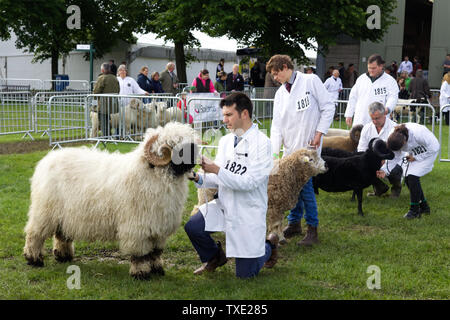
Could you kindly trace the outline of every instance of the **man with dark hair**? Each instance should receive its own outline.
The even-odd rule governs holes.
[[[408,75],[412,74],[413,70],[413,65],[411,61],[409,61],[409,57],[407,56],[405,56],[404,59],[404,61],[402,61],[397,72],[400,74],[405,71],[409,74]]]
[[[344,64],[343,62],[339,62],[338,65],[339,76],[341,79],[342,82],[344,78],[345,69]]]
[[[450,72],[450,53],[446,55],[446,58],[443,64],[444,71],[443,72],[443,76],[449,72]]]
[[[249,97],[242,93],[233,93],[222,100],[220,104],[222,111],[224,123],[231,132],[220,139],[216,158],[214,162],[204,157],[202,159],[202,168],[205,174],[200,175],[194,172],[190,178],[196,182],[196,186],[200,188],[218,188],[218,198],[201,206],[198,213],[192,216],[185,226],[185,230],[203,264],[193,273],[197,275],[213,271],[227,262],[227,257],[235,257],[236,276],[240,278],[249,278],[257,275],[266,262],[270,261],[271,267],[276,263],[277,255],[278,238],[277,234],[271,234],[266,238],[266,215],[268,203],[267,191],[269,175],[273,166],[270,141],[265,134],[259,131],[257,126],[252,123],[252,103]],[[226,255],[223,250],[220,242],[215,243],[210,234],[218,231],[225,232],[226,238]]]
[[[380,55],[374,54],[368,58],[368,72],[359,76],[355,84],[351,89],[349,99],[345,113],[346,122],[349,127],[359,124],[365,125],[371,121],[367,107],[373,102],[379,102],[385,106],[387,114],[391,113],[397,104],[399,88],[395,79],[384,72],[383,69],[385,63]]]
[[[322,135],[327,133],[335,112],[335,106],[330,96],[319,77],[314,74],[306,74],[294,71],[293,64],[289,56],[275,55],[269,61],[267,69],[282,86],[277,91],[274,98],[273,119],[271,129],[271,137],[272,149],[274,158],[278,158],[282,143],[284,146],[283,158],[301,148],[313,147],[320,155],[322,142]],[[307,228],[306,236],[297,244],[301,246],[308,246],[319,242],[317,230],[319,223],[317,205],[311,178],[301,190],[296,207],[291,210],[288,219],[288,226],[284,231],[284,236],[288,238],[302,234],[301,223],[304,211]]]
[[[110,70],[111,74],[115,75],[116,77],[117,75],[117,67],[114,63],[114,60],[110,59],[112,60],[109,60]]]

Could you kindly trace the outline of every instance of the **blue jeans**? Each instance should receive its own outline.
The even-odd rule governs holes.
[[[186,224],[184,228],[190,240],[203,263],[212,259],[217,253],[219,249],[217,245],[211,236],[211,232],[205,231],[205,221],[202,213],[199,211],[198,213],[192,216]],[[272,253],[272,249],[270,244],[266,241],[265,246],[265,253],[263,256],[255,258],[235,258],[236,272],[236,276],[240,278],[250,278],[257,275],[265,263],[270,257]]]
[[[296,206],[290,212],[287,218],[289,224],[296,223],[300,222],[302,218],[305,210],[305,214],[304,216],[307,224],[314,227],[317,227],[319,222],[318,217],[318,213],[316,200],[313,187],[312,178],[305,184],[299,195],[298,202]]]

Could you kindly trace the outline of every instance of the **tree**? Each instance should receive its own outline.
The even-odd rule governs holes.
[[[132,43],[137,42],[132,31],[139,31],[139,24],[144,25],[145,18],[140,10],[145,2],[136,2],[132,0],[52,0],[26,1],[0,0],[0,38],[4,40],[10,39],[11,31],[17,36],[16,46],[34,54],[33,62],[41,62],[51,58],[51,79],[58,73],[58,59],[74,50],[77,43],[90,43],[94,45],[96,58],[101,57],[113,47],[119,39]],[[67,21],[71,14],[67,14],[67,9],[71,4],[79,7],[81,11],[81,29],[68,29]]]
[[[329,45],[334,44],[337,36],[344,33],[356,39],[376,41],[380,40],[389,26],[397,20],[391,14],[396,6],[397,0],[381,0],[375,1],[381,10],[381,29],[371,29],[367,28],[367,20],[370,15],[365,12],[369,6],[375,3],[372,0],[253,0],[227,0],[223,1],[210,1],[202,7],[207,18],[202,26],[202,30],[211,36],[228,36],[247,46],[254,46],[261,49],[266,57],[279,53],[288,54],[299,62],[304,62],[306,58],[301,45],[308,49],[314,49],[314,41],[318,43],[325,53],[328,49]]]
[[[203,18],[202,5],[205,1],[193,0],[153,0],[151,7],[151,16],[148,21],[146,31],[155,33],[166,41],[173,41],[175,45],[175,55],[177,74],[181,82],[187,82],[186,69],[186,65],[191,61],[195,59],[191,54],[185,52],[186,49],[193,48],[200,45],[199,41],[194,36],[192,31],[200,28]]]

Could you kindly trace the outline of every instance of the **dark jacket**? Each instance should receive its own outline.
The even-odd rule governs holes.
[[[431,92],[427,80],[421,77],[416,77],[411,80],[411,81],[409,85],[409,91],[411,92],[410,99],[423,99],[430,98],[431,96]]]
[[[95,84],[93,92],[95,94],[118,94],[120,91],[120,86],[116,76],[112,74],[101,74],[98,78]],[[108,98],[104,97],[99,99],[98,100],[98,108],[99,113],[117,113],[118,111],[117,99]]]
[[[232,72],[228,74],[226,82],[226,91],[233,91],[231,90],[239,91],[243,91],[244,89],[244,80],[241,74],[239,72],[237,75],[236,79],[233,80],[233,74]]]
[[[164,91],[162,87],[161,81],[160,80],[156,81],[153,78],[151,81],[152,89],[154,92],[155,93],[164,93]]]
[[[259,62],[256,62],[250,72],[251,78],[251,84],[255,87],[264,87],[265,77],[266,74],[265,65]]]
[[[148,77],[141,73],[140,73],[137,78],[137,82],[141,89],[142,89],[148,92],[148,93],[152,93],[153,89],[154,91],[152,84],[152,80],[148,78]]]

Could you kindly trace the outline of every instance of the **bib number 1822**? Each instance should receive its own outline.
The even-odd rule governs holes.
[[[247,167],[241,165],[241,164],[234,162],[236,161],[231,162],[231,160],[228,160],[226,165],[225,168],[227,170],[235,174],[239,174],[242,175],[247,171]]]

